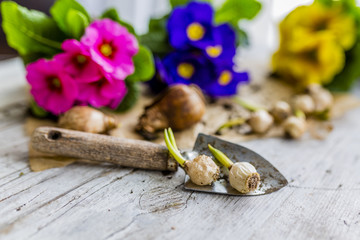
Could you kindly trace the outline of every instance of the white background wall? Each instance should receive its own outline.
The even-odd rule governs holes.
[[[147,31],[147,22],[150,17],[156,16],[160,16],[166,13],[169,9],[168,0],[77,0],[80,2],[88,9],[93,16],[99,15],[102,11],[109,7],[113,7],[117,8],[120,14],[125,20],[129,21],[134,24],[137,30],[142,33]],[[277,20],[284,17],[285,15],[297,6],[304,4],[308,4],[312,2],[312,0],[258,0],[264,4],[263,12],[266,11],[273,19]]]
[[[168,12],[170,8],[169,5],[168,0],[77,0],[85,6],[92,16],[97,16],[107,8],[115,7],[118,11],[121,17],[125,20],[133,24],[139,34],[146,33],[148,25],[148,22],[151,17],[158,16],[160,17]]]

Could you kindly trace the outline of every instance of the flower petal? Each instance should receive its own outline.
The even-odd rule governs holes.
[[[134,72],[134,63],[132,62],[132,58],[138,51],[138,44],[136,38],[128,32],[126,28],[115,22],[109,19],[104,19],[100,20],[96,20],[88,26],[83,37],[82,36],[81,42],[89,48],[91,59],[100,66],[103,72],[110,74],[115,78],[120,79],[124,79]],[[103,52],[103,47],[106,46],[106,52]]]

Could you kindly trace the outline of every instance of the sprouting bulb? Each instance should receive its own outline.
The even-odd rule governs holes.
[[[191,161],[184,159],[178,150],[172,130],[170,128],[164,130],[165,142],[167,146],[171,156],[175,159],[186,172],[189,176],[192,182],[197,185],[210,185],[219,178],[220,170],[219,168],[211,158],[211,157],[204,155],[200,155]]]
[[[273,125],[274,119],[269,113],[268,111],[261,109],[252,113],[248,122],[254,132],[259,133],[264,133],[268,131],[271,127]]]
[[[298,110],[295,114],[295,116],[292,116],[285,120],[284,124],[283,122],[283,127],[286,134],[288,136],[292,138],[297,139],[301,137],[305,133],[307,129],[307,125],[306,121],[305,114]]]
[[[291,111],[292,111],[290,106],[287,102],[283,101],[277,101],[274,105],[271,111],[271,113],[274,118],[276,122],[282,122],[291,115]]]
[[[208,146],[211,152],[217,160],[227,168],[229,169],[229,181],[231,186],[238,191],[245,194],[251,192],[255,191],[258,187],[261,181],[260,176],[253,165],[247,162],[239,162],[233,163],[224,153],[217,149],[213,147],[209,144]]]
[[[315,103],[313,99],[310,95],[302,94],[304,95],[299,95],[295,97],[293,101],[294,109],[299,110],[305,113],[306,114],[310,114],[314,112],[315,110]]]

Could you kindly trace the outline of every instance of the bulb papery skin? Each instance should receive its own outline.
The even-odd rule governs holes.
[[[92,133],[103,133],[116,127],[116,122],[114,118],[106,115],[98,110],[92,108],[87,106],[75,106],[69,110],[62,116],[59,119],[59,126],[63,128]]]
[[[313,99],[310,95],[307,95],[303,94],[305,95],[300,95],[295,97],[294,102],[294,109],[299,110],[305,113],[305,114],[309,114],[314,112],[315,110],[315,103]]]
[[[308,87],[308,89],[311,97],[312,97],[315,104],[315,112],[322,112],[331,109],[332,105],[333,105],[334,101],[333,95],[326,89],[321,86],[317,85],[312,85]]]
[[[249,124],[254,132],[259,133],[264,133],[268,131],[273,124],[274,120],[274,118],[265,110],[259,110],[251,114],[251,116],[249,120]]]
[[[292,138],[297,139],[303,136],[303,135],[306,131],[307,127],[306,120],[302,118],[293,116],[292,116],[287,119],[286,120],[283,125],[285,133]]]
[[[291,108],[289,104],[287,102],[283,101],[279,101],[275,103],[271,112],[272,115],[277,122],[281,122],[285,120],[285,119],[291,115]]]
[[[260,176],[253,165],[247,162],[237,162],[232,165],[232,166],[229,173],[229,181],[231,186],[238,191],[245,194],[256,190],[258,187],[260,183]]]
[[[192,161],[187,161],[185,164],[185,170],[189,176],[192,182],[197,185],[210,185],[219,178],[220,170],[219,168],[212,159],[211,157],[204,155],[200,155],[197,157]]]

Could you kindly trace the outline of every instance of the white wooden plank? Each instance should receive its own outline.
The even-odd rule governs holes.
[[[128,177],[134,175],[136,180],[141,183],[144,180],[150,179],[150,177],[139,178],[131,169],[124,170],[117,168],[86,183],[66,194],[42,206],[38,210],[27,213],[19,220],[19,224],[14,226],[15,229],[18,226],[36,239],[38,239],[40,233],[49,236],[53,235],[52,228],[57,228],[65,222],[67,227],[60,230],[68,233],[70,238],[73,233],[72,227],[77,228],[87,228],[86,221],[90,221],[100,226],[104,226],[104,216],[109,215],[114,216],[108,221],[124,221],[125,225],[128,218],[120,218],[110,211],[116,211],[116,207],[120,210],[122,216],[127,212],[129,217],[134,213],[129,207],[129,205],[138,203],[133,201],[143,191],[142,185],[138,183],[136,189],[134,186],[132,194],[128,186],[135,183],[126,180]],[[101,234],[106,234],[106,229],[100,232],[98,228],[93,234],[94,239]],[[21,232],[14,231],[14,235],[9,235],[6,237],[15,238],[21,236]],[[58,177],[62,180],[69,179],[69,176],[62,176],[69,174],[65,173]],[[85,225],[73,224],[78,221]],[[67,172],[71,171],[72,167],[67,167]],[[67,226],[70,217],[72,224]],[[110,223],[107,228],[113,228]],[[89,215],[94,215],[90,220]],[[0,228],[0,229],[7,229],[7,225],[5,228]],[[116,183],[121,182],[121,184]]]
[[[15,102],[27,99],[26,88],[25,71],[24,66],[20,58],[13,58],[5,61],[1,61],[0,68],[0,86],[1,84],[0,93],[0,107],[9,105]]]
[[[286,202],[282,206],[278,211],[268,218],[266,224],[262,225],[260,231],[255,232],[250,239],[261,239],[263,238],[274,239],[358,239],[360,235],[360,229],[359,225],[360,219],[360,212],[359,203],[360,193],[359,189],[350,191],[338,190],[322,190],[300,189],[298,188]]]
[[[342,118],[334,121],[335,129],[326,140],[322,141],[305,138],[299,142],[279,139],[264,139],[241,144],[258,152],[273,163],[290,181],[290,185],[281,191],[269,195],[257,197],[232,197],[183,191],[182,186],[184,173],[181,169],[173,175],[165,176],[161,172],[144,171],[105,166],[78,164],[59,169],[53,169],[38,173],[30,172],[27,166],[27,147],[28,139],[24,134],[22,126],[25,108],[0,108],[0,238],[9,239],[180,239],[264,239],[358,239],[360,235],[360,149],[357,145],[360,141],[360,123],[360,108],[352,111]],[[23,81],[23,76],[15,75],[13,71],[23,71],[20,60],[14,60],[7,65],[0,64],[0,80],[9,79],[13,73],[19,84]],[[15,95],[7,99],[7,104],[24,104],[23,91],[14,90]],[[354,91],[360,95],[360,86]],[[11,89],[13,84],[4,84]],[[4,91],[0,90],[0,101]]]
[[[46,206],[52,202],[65,196],[74,191],[78,191],[77,189],[83,185],[93,181],[96,181],[89,189],[96,186],[96,182],[102,181],[102,177],[108,175],[106,174],[115,169],[113,167],[109,168],[108,167],[102,168],[85,165],[82,167],[78,167],[58,169],[52,169],[40,174],[32,173],[24,175],[21,180],[19,180],[6,187],[0,199],[0,215],[7,217],[0,219],[0,235],[7,231],[8,228],[18,222],[22,222],[25,217],[35,211],[41,212],[42,207]],[[130,171],[129,169],[125,170],[117,170],[117,175],[120,176]],[[51,183],[49,186],[49,181],[51,178]]]

